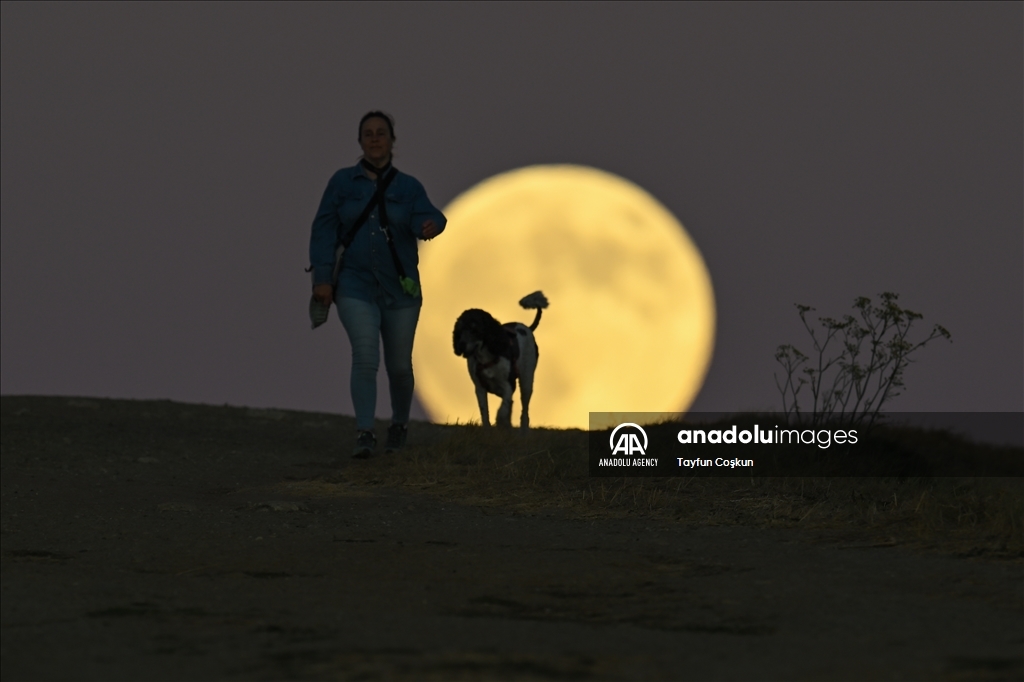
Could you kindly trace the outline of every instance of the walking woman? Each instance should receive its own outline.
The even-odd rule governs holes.
[[[376,449],[374,418],[380,341],[383,340],[384,358],[390,389],[392,420],[387,435],[386,452],[393,452],[405,444],[414,384],[412,361],[413,341],[422,301],[419,285],[417,239],[428,240],[443,232],[447,218],[431,204],[421,183],[392,167],[392,150],[395,139],[393,119],[382,111],[371,111],[360,119],[358,137],[363,154],[358,165],[339,170],[330,178],[312,226],[310,249],[314,304],[326,310],[333,300],[352,346],[351,392],[358,428],[354,457],[370,457]]]

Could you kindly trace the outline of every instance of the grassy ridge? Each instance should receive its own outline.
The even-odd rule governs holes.
[[[504,506],[526,512],[557,508],[575,516],[591,518],[632,514],[698,525],[730,524],[809,528],[880,544],[923,543],[965,554],[1010,558],[1024,556],[1024,490],[1021,478],[709,478],[592,478],[588,475],[586,431],[535,429],[526,434],[469,426],[434,426],[435,440],[392,455],[345,468],[325,480],[416,487],[464,503]],[[897,443],[902,451],[955,451],[967,456],[992,457],[992,448],[966,442],[952,435],[914,429],[894,429],[884,433],[884,447]],[[1003,457],[1017,454],[1004,447],[999,453]]]
[[[535,429],[527,433],[466,425],[412,424],[409,446],[398,453],[358,461],[349,457],[355,438],[354,419],[335,415],[161,402],[6,396],[1,400],[3,426],[0,442],[5,477],[25,466],[128,484],[137,462],[158,460],[161,474],[193,479],[198,490],[216,467],[241,473],[255,484],[276,486],[296,496],[353,494],[353,487],[388,486],[414,489],[454,502],[536,513],[547,510],[590,519],[630,515],[694,525],[734,524],[812,529],[825,535],[868,544],[923,544],[958,553],[999,558],[1024,558],[1024,488],[1022,478],[591,478],[588,474],[586,431]],[[954,451],[960,456],[989,456],[992,450],[942,433],[905,429],[897,433],[901,449],[921,452]],[[293,473],[281,480],[282,467]]]

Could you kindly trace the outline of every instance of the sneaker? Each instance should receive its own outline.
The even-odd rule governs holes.
[[[373,431],[363,430],[359,430],[357,438],[357,442],[353,452],[353,457],[360,458],[369,458],[375,450],[376,446],[376,438]]]
[[[392,424],[388,430],[388,436],[385,449],[385,453],[391,453],[396,451],[405,445],[408,431],[407,425],[403,424]]]

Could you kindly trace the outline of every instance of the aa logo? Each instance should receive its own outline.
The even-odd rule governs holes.
[[[645,456],[649,438],[643,428],[633,423],[624,423],[617,426],[612,430],[609,441],[612,456],[619,454],[629,456],[638,455]]]

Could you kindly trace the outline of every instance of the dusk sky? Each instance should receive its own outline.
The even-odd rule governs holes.
[[[535,164],[578,163],[617,174],[645,188],[680,219],[704,256],[714,286],[718,323],[712,366],[693,410],[779,410],[774,350],[782,342],[807,346],[793,303],[805,303],[830,316],[844,315],[855,297],[895,290],[902,304],[925,315],[920,332],[939,322],[954,336],[925,348],[906,375],[907,391],[890,406],[901,411],[1024,411],[1024,7],[1021,3],[681,4],[602,3],[74,4],[2,3],[2,239],[1,392],[172,400],[353,414],[348,386],[349,346],[337,318],[315,332],[308,329],[309,227],[329,176],[358,158],[357,122],[368,109],[383,109],[396,117],[396,166],[419,179],[438,208],[495,173]],[[542,363],[535,390],[544,391]]]

